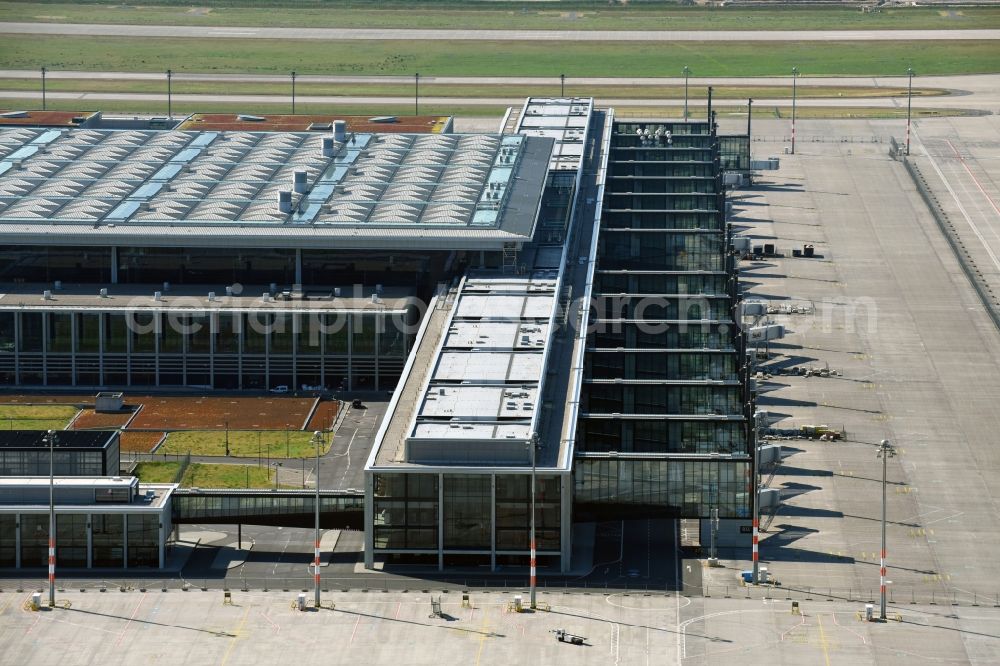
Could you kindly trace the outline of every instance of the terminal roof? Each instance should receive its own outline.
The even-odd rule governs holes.
[[[54,448],[63,449],[101,449],[111,444],[118,435],[117,431],[57,430],[55,434]],[[0,430],[0,448],[10,449],[49,448],[46,430]]]
[[[462,282],[445,318],[438,307],[427,314],[428,322],[402,381],[401,395],[395,398],[380,436],[373,461],[377,465],[414,465],[520,467],[530,464],[530,441],[538,426],[546,364],[557,308],[559,269],[544,269],[522,275],[472,274]]]
[[[243,132],[62,129],[0,128],[0,238],[8,242],[86,245],[118,244],[196,246],[224,238],[231,246],[442,249],[500,248],[506,242],[526,242],[533,236],[552,140],[519,136],[434,134],[349,134],[342,143],[316,132]]]
[[[521,112],[516,132],[524,136],[547,137],[552,138],[556,142],[548,168],[553,171],[578,171],[582,162],[584,144],[593,104],[593,98],[585,97],[564,97],[554,98],[532,97],[527,100]]]
[[[452,118],[448,116],[389,116],[381,117],[320,114],[273,114],[250,116],[244,114],[198,113],[191,116],[181,124],[177,129],[201,131],[230,131],[234,130],[281,132],[324,131],[329,133],[335,120],[345,120],[348,132],[383,133],[424,133],[433,134],[446,132]]]
[[[115,513],[124,509],[143,511],[151,509],[163,509],[166,502],[176,488],[178,484],[139,484],[137,478],[132,476],[97,477],[69,476],[56,476],[51,481],[55,494],[55,505],[62,510],[72,507],[80,511],[97,505],[102,513]],[[40,497],[48,498],[44,492],[50,485],[50,476],[20,476],[16,477],[0,477],[0,509],[15,506],[23,511],[38,506],[47,506],[47,502],[43,503],[38,501]],[[81,502],[80,491],[95,491],[130,490],[128,502]]]

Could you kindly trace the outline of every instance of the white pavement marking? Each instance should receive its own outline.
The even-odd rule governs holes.
[[[912,132],[913,138],[919,140],[921,149],[950,194],[975,235],[983,246],[997,270],[1000,270],[1000,261],[987,242],[948,180],[942,171],[931,153],[919,138],[915,126]]]

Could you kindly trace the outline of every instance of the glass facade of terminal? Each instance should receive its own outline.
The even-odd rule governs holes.
[[[740,333],[732,317],[737,288],[725,221],[719,140],[705,123],[616,122],[611,142],[600,231],[576,451],[574,502],[579,505],[640,505],[679,517],[708,517],[714,507],[722,518],[749,516],[747,402]],[[713,454],[726,455],[726,461],[698,459]],[[726,144],[726,150],[739,152],[740,146]]]
[[[0,248],[0,282],[23,283],[51,283],[57,280],[75,284],[86,283],[105,285],[113,283],[157,285],[165,281],[173,284],[262,285],[290,285],[296,282],[318,285],[348,285],[357,283],[412,287],[423,283],[430,278],[446,263],[449,252],[364,251],[250,248],[244,249],[220,247],[191,248],[179,247],[67,247],[40,245],[7,245]]]
[[[112,512],[110,506],[107,512],[76,511],[71,513],[56,512],[56,562],[59,569],[114,568],[156,568],[164,566],[165,537],[170,528],[169,514],[164,516],[161,512]],[[48,562],[49,518],[48,513],[27,513],[5,512],[0,514],[0,568],[45,568]]]
[[[117,440],[108,450],[56,450],[52,461],[54,475],[59,476],[99,476],[114,475],[118,473],[119,455]],[[17,449],[2,447],[0,451],[0,476],[49,476],[49,452],[47,448]]]
[[[368,314],[253,312],[236,313],[216,310],[208,312],[173,311],[132,313],[41,311],[0,312],[0,384],[28,386],[126,387],[179,386],[261,390],[284,384],[294,389],[303,385],[356,390],[389,390],[395,387],[412,342],[412,323],[402,314]]]
[[[487,566],[493,564],[525,564],[529,549],[530,519],[530,474],[380,473],[374,475],[374,550],[383,555],[406,555],[406,561],[414,562],[413,554],[427,554],[429,560],[460,558],[454,561]],[[559,476],[538,474],[536,478],[535,511],[537,548],[540,555],[550,562],[557,562],[560,552],[561,483]]]

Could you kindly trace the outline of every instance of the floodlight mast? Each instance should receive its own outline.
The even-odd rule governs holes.
[[[685,65],[682,70],[684,75],[685,82],[684,87],[685,92],[684,101],[684,121],[686,122],[689,116],[688,113],[688,83],[690,71],[691,71],[689,67]]]
[[[799,72],[797,67],[792,67],[792,79],[793,85],[792,108],[791,133],[791,154],[795,154],[796,122],[797,79]]]
[[[323,437],[321,431],[315,431],[312,438],[315,446],[316,454],[315,485],[315,499],[314,503],[315,507],[314,546],[314,596],[315,606],[318,610],[321,605],[321,591],[320,587],[321,583],[320,566],[320,512],[319,469],[320,447],[323,442]]]
[[[907,69],[908,79],[907,112],[906,137],[906,156],[910,156],[911,119],[912,99],[912,82],[914,74],[912,67]]]
[[[55,607],[55,566],[56,556],[55,543],[56,535],[55,526],[54,499],[54,444],[56,436],[56,431],[49,429],[46,435],[49,446],[50,469],[49,500],[49,522],[48,567],[49,607]]]
[[[536,546],[536,522],[535,518],[536,510],[535,504],[536,484],[536,454],[538,446],[538,437],[537,433],[532,433],[528,443],[531,450],[531,464],[530,495],[531,497],[530,538],[530,608],[535,611],[536,607],[536,557],[537,553]]]
[[[886,558],[887,554],[886,543],[886,512],[887,498],[886,494],[887,480],[887,462],[888,458],[895,456],[895,450],[885,438],[880,443],[877,455],[882,459],[882,504],[881,527],[880,574],[880,620],[886,621],[887,617],[886,612]]]

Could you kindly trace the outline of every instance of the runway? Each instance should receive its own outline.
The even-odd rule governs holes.
[[[686,31],[664,30],[616,31],[548,30],[503,30],[315,28],[227,27],[0,22],[0,34],[172,38],[206,38],[344,41],[356,40],[387,41],[392,40],[415,41],[531,41],[554,42],[701,42],[709,41],[735,42],[805,42],[968,40],[1000,40],[1000,29],[943,30],[836,30],[786,31],[774,30],[752,31]]]

